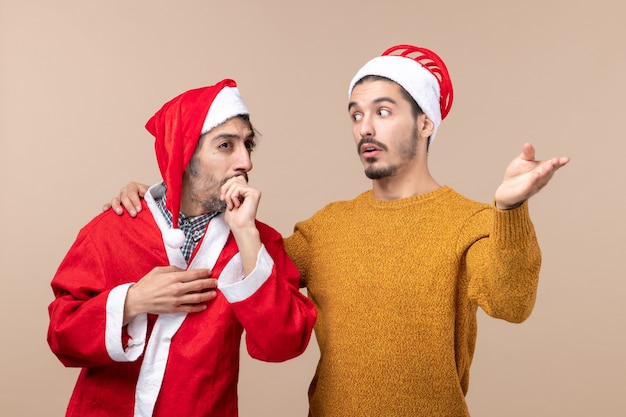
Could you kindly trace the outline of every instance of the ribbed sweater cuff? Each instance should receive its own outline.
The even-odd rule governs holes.
[[[528,206],[528,201],[524,201],[519,207],[508,210],[495,209],[494,231],[496,236],[500,236],[504,239],[513,242],[527,240],[529,236],[534,235],[534,227],[530,218]]]

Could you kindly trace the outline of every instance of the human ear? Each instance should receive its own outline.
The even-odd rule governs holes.
[[[418,123],[419,133],[420,137],[427,138],[431,136],[434,131],[434,122],[430,119],[424,114],[421,114],[418,118]]]

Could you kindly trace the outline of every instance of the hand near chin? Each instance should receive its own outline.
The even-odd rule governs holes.
[[[255,221],[258,207],[262,193],[248,184],[244,176],[237,176],[229,179],[222,187],[220,198],[226,205],[224,217],[226,222],[233,231],[252,227],[256,229]]]
[[[261,195],[260,191],[249,186],[246,180],[243,176],[238,176],[229,179],[221,188],[221,198],[226,204],[226,209],[224,215],[224,220],[230,228],[239,249],[239,253],[241,256],[244,276],[247,276],[255,269],[258,255],[262,245],[259,232],[256,226],[256,215]]]

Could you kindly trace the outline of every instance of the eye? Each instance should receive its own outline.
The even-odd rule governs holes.
[[[246,149],[250,152],[252,152],[255,148],[257,144],[253,141],[248,141],[245,143]]]
[[[385,117],[383,116],[387,116],[391,115],[391,113],[388,109],[380,109],[378,112],[379,115]]]
[[[353,121],[358,121],[362,119],[363,115],[360,113],[354,113],[350,116]]]
[[[223,149],[227,149],[231,147],[231,146],[230,142],[223,142],[219,144],[218,147],[219,148]]]

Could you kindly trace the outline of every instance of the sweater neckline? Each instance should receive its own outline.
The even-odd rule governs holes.
[[[369,190],[363,194],[363,196],[368,204],[372,207],[378,209],[387,209],[391,210],[404,208],[408,206],[424,203],[439,197],[452,191],[452,190],[448,185],[444,185],[435,190],[421,194],[409,197],[393,200],[388,200],[378,199],[374,197],[373,190]]]

